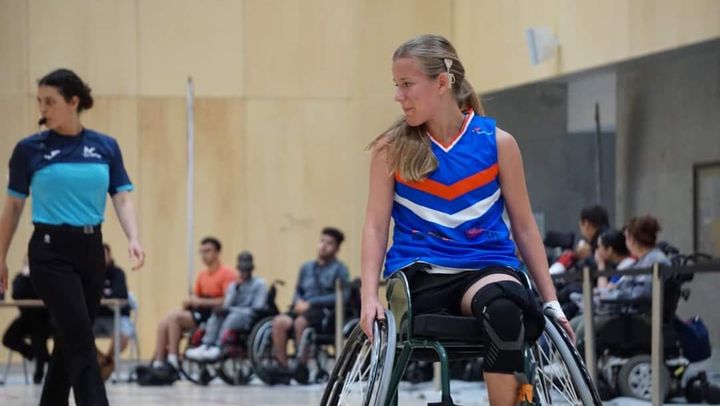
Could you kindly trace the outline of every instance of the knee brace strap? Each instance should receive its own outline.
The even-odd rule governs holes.
[[[473,314],[478,318],[481,312],[475,309],[481,309],[498,297],[509,299],[514,303],[522,310],[523,316],[523,322],[525,330],[525,340],[530,343],[534,343],[543,332],[545,321],[541,306],[532,291],[517,283],[509,281],[502,281],[490,284],[478,291],[473,298],[472,305]]]
[[[476,294],[472,306],[475,317],[482,323],[484,331],[483,342],[485,349],[485,356],[483,360],[483,368],[484,372],[511,373],[522,371],[523,367],[522,350],[524,339],[524,329],[522,321],[522,310],[511,300],[504,297],[497,297],[489,301],[481,300]]]
[[[539,305],[530,291],[518,283],[510,281],[500,281],[486,286],[479,290],[473,298],[471,307],[473,314],[482,324],[485,331],[484,341],[486,353],[482,369],[486,372],[509,373],[518,372],[523,370],[522,348],[525,341],[534,342],[541,333],[544,326],[544,319]]]

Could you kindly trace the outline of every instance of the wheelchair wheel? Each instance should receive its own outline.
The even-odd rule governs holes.
[[[227,385],[246,385],[253,379],[253,370],[252,365],[248,359],[238,358],[225,358],[220,364],[217,369],[217,374]]]
[[[334,369],[326,386],[320,406],[343,406],[347,405],[380,406],[385,404],[395,356],[396,338],[395,324],[392,313],[386,311],[386,320],[382,322],[376,321],[374,325],[374,341],[369,341],[359,326],[355,327],[348,340],[343,351],[338,358]]]
[[[190,382],[200,385],[205,386],[216,377],[216,372],[209,364],[194,362],[184,358],[180,364],[180,373]]]
[[[631,358],[619,369],[617,381],[621,395],[631,397],[647,400],[651,400],[652,390],[651,357],[648,355],[639,355]],[[667,368],[661,368],[661,392],[664,400],[669,395],[670,389],[670,374]]]
[[[271,385],[275,382],[270,372],[275,363],[275,360],[272,351],[272,325],[273,315],[256,323],[250,335],[249,342],[250,349],[249,350],[250,361],[256,375],[265,383]]]
[[[192,361],[183,355],[183,356],[180,362],[180,373],[184,378],[193,383],[204,386],[209,384],[216,376],[216,372],[209,364]],[[192,347],[189,340],[186,345],[185,350],[183,353]]]
[[[542,405],[557,405],[561,404],[574,405],[603,405],[578,352],[560,326],[553,320],[546,317],[546,323],[543,333],[531,350],[532,360],[535,364],[535,372],[534,381],[536,402]]]

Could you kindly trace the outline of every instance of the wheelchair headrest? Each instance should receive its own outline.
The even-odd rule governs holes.
[[[574,233],[570,232],[564,233],[566,232],[552,231],[552,230],[547,232],[543,241],[545,246],[550,248],[559,247],[565,249],[572,249],[574,245],[575,241],[575,237]]]

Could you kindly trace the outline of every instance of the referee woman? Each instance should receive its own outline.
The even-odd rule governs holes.
[[[7,273],[6,256],[24,207],[25,199],[32,193],[32,220],[35,228],[29,244],[29,260],[32,282],[38,294],[49,309],[56,325],[56,341],[42,393],[40,405],[67,405],[71,386],[78,405],[107,405],[108,401],[96,356],[92,324],[100,303],[105,271],[104,253],[101,227],[106,201],[106,193],[110,193],[118,217],[129,242],[129,254],[136,270],[143,265],[145,255],[138,238],[136,215],[129,193],[133,188],[124,167],[119,146],[113,138],[83,127],[79,115],[93,105],[90,88],[72,71],[59,68],[39,80],[37,99],[42,121],[49,130],[23,139],[16,145],[9,163],[9,185],[0,220],[0,293],[7,288]]]

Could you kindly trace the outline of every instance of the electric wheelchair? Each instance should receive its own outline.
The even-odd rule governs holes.
[[[599,376],[598,384],[602,398],[607,399],[620,395],[648,400],[651,398],[651,328],[650,311],[651,301],[647,298],[638,300],[604,300],[603,304],[614,305],[618,314],[595,333]],[[698,348],[685,348],[680,337],[683,322],[676,316],[679,300],[689,298],[690,291],[685,285],[692,281],[694,274],[674,274],[663,277],[663,299],[662,320],[663,352],[665,368],[661,370],[661,393],[664,399],[680,396],[686,397],[689,402],[697,403],[701,401],[693,382],[709,388],[713,393],[717,392],[717,388],[709,384],[705,374],[701,373],[691,379],[683,386],[685,371],[692,361],[699,361],[709,356],[709,341],[707,353],[694,360],[692,352],[696,352]],[[663,247],[670,258],[673,265],[688,265],[711,260],[710,256],[703,254],[681,255],[676,250]],[[704,395],[706,401],[710,403],[720,403],[716,393],[712,396]],[[583,342],[579,341],[577,346],[582,347]]]

